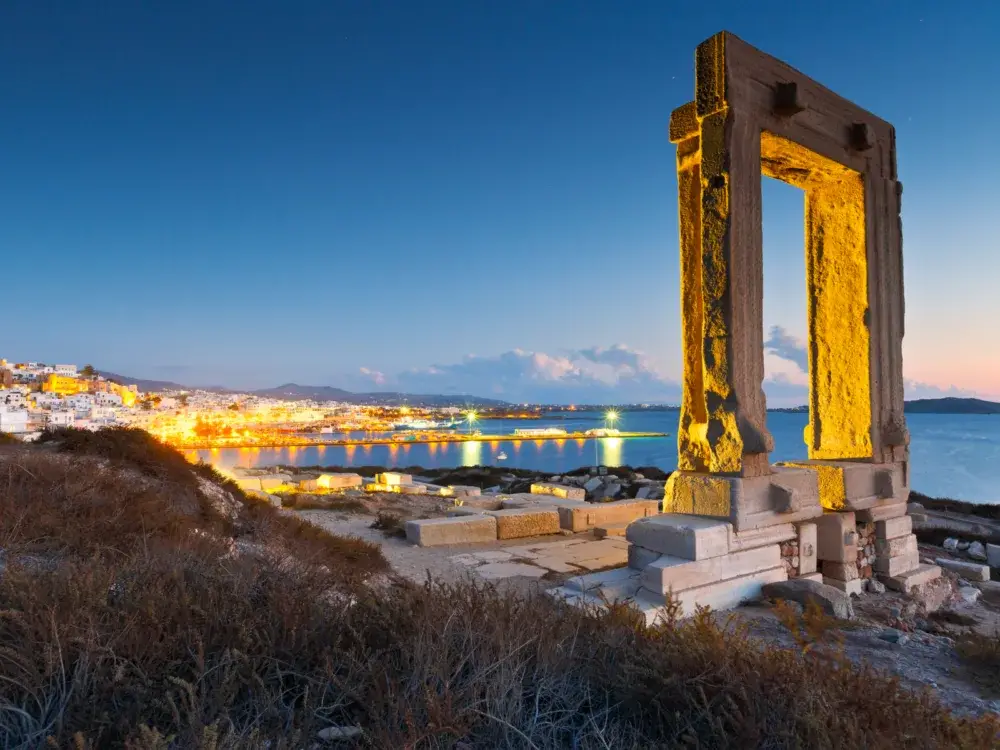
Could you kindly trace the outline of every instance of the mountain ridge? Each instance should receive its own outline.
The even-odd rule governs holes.
[[[241,390],[220,386],[193,386],[180,384],[172,381],[135,378],[115,373],[101,371],[101,375],[110,380],[126,385],[136,385],[140,391],[189,390],[203,390],[218,393],[248,393],[254,396],[294,400],[338,401],[350,403],[370,405],[382,404],[387,405],[406,404],[440,406],[455,405],[508,406],[508,402],[471,395],[415,394],[391,391],[358,393],[331,386],[311,386],[289,382],[274,387],[252,390]]]

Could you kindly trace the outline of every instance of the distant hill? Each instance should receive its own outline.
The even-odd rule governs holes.
[[[383,405],[397,405],[406,404],[430,406],[467,405],[486,406],[505,406],[508,402],[467,395],[413,394],[393,392],[356,393],[329,386],[311,386],[288,383],[276,387],[252,391],[256,396],[293,400],[337,401],[360,404]]]
[[[276,398],[290,400],[336,401],[357,404],[394,406],[404,404],[430,406],[506,406],[508,402],[466,395],[412,394],[393,392],[357,393],[330,386],[313,386],[287,383],[276,387],[250,391],[253,395],[265,398]],[[136,385],[141,392],[154,392],[178,390],[201,390],[219,393],[231,393],[244,392],[222,386],[192,386],[169,381],[142,379],[102,371],[98,373],[107,379],[126,385]]]
[[[223,393],[235,392],[222,386],[191,386],[169,381],[135,378],[105,371],[98,371],[98,374],[107,379],[122,385],[136,385],[141,392],[155,392],[169,390],[200,390]]]
[[[963,414],[1000,414],[1000,403],[973,398],[964,398],[949,397],[936,399],[923,399],[905,402],[905,412],[910,413]]]

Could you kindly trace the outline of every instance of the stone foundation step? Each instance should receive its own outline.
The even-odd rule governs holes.
[[[616,523],[606,523],[595,528],[595,535],[598,539],[609,537],[624,537],[626,532],[629,522],[618,522]]]
[[[553,596],[559,597],[576,606],[605,607],[612,603],[625,603],[637,610],[645,619],[647,625],[652,625],[665,616],[666,597],[639,586],[639,573],[628,568],[571,579],[563,586],[550,592]],[[672,593],[673,600],[678,604],[680,617],[692,616],[698,606],[707,606],[714,610],[726,610],[761,598],[762,587],[767,584],[788,580],[784,566],[779,565],[744,576]]]
[[[754,574],[781,565],[780,545],[774,544],[768,546],[695,561],[667,555],[662,556],[642,571],[642,586],[656,594],[666,594],[672,591],[676,594],[691,589],[716,584]]]
[[[626,534],[628,541],[645,549],[688,560],[699,560],[728,554],[731,523],[722,520],[676,513],[638,519],[629,525]]]
[[[917,586],[930,582],[940,577],[941,569],[938,565],[920,564],[913,569],[894,576],[878,574],[877,578],[890,589],[907,593]]]

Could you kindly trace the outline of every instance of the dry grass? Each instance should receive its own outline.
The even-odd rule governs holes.
[[[88,449],[74,443],[72,460],[39,448],[0,451],[0,540],[7,566],[0,578],[0,747],[309,748],[318,729],[332,725],[362,727],[360,746],[383,748],[807,748],[989,747],[999,728],[994,718],[958,719],[940,707],[931,694],[913,695],[892,680],[821,657],[818,650],[786,650],[752,641],[742,630],[718,625],[705,615],[648,629],[626,608],[614,607],[602,614],[581,611],[539,595],[515,596],[477,585],[372,586],[370,577],[385,567],[378,549],[357,540],[339,539],[268,506],[236,499],[235,511],[212,500],[204,486],[182,479],[179,464],[160,467],[138,447],[96,462]],[[801,630],[824,638],[826,622],[814,617]]]
[[[990,636],[986,636],[970,631],[959,636],[956,641],[956,648],[972,681],[993,695],[1000,695],[1000,632]]]
[[[289,504],[297,510],[304,510],[317,509],[351,513],[364,514],[368,512],[367,506],[359,498],[335,494],[292,493],[287,495],[290,499]]]

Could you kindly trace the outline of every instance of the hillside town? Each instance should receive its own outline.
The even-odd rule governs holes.
[[[324,436],[351,432],[364,433],[384,433],[396,430],[411,435],[460,429],[470,435],[475,434],[475,422],[492,415],[448,406],[441,407],[366,405],[304,398],[286,399],[250,393],[176,389],[142,393],[136,385],[124,384],[100,373],[90,365],[13,362],[0,358],[0,431],[30,441],[46,429],[69,427],[94,430],[115,425],[139,427],[175,447],[280,444],[291,443],[305,434]]]
[[[0,358],[0,431],[28,438],[46,428],[71,427],[90,429],[128,423],[130,414],[137,409],[141,396],[136,387],[119,384],[100,376],[90,365],[80,368],[74,364],[60,364],[52,365],[36,362],[12,363]]]

